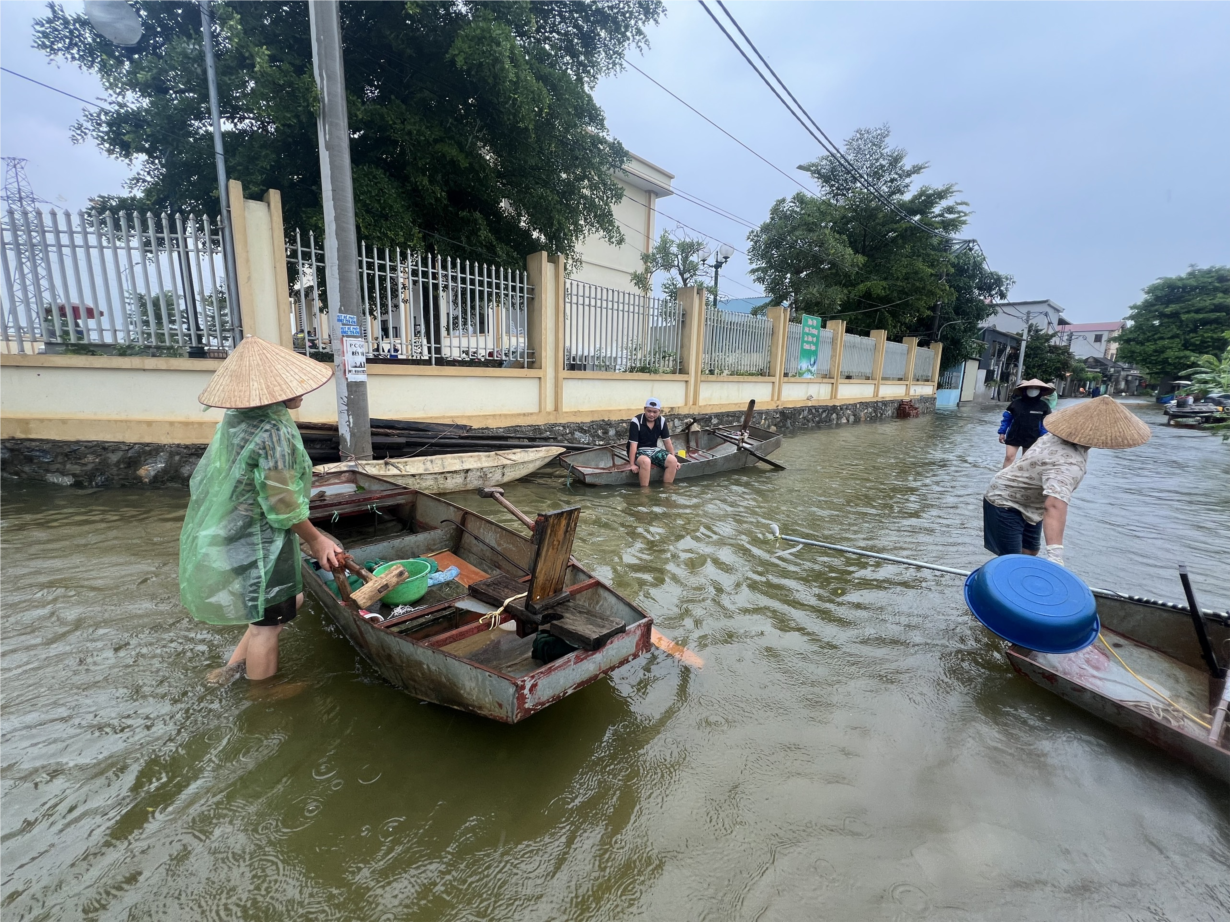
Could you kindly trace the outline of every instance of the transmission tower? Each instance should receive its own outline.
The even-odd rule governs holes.
[[[3,157],[5,180],[2,196],[5,205],[2,223],[4,230],[4,244],[10,251],[14,260],[14,271],[24,273],[31,290],[30,294],[35,305],[48,305],[51,292],[48,270],[35,228],[34,211],[41,205],[52,204],[35,195],[26,172],[27,158]],[[31,321],[37,328],[43,319],[41,310],[29,304],[32,316]]]

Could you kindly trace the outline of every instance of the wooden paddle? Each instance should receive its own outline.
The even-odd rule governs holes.
[[[788,469],[779,463],[759,454],[744,444],[742,440],[729,435],[717,429],[713,429],[714,434],[726,441],[737,446],[741,450],[746,452],[758,460],[763,462],[779,470],[785,471]]]

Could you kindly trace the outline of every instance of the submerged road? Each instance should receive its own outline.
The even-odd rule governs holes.
[[[217,690],[201,680],[238,640],[239,631],[195,624],[178,605],[177,538],[188,495],[178,491],[91,491],[4,483],[2,501],[2,914],[8,920],[535,920],[1224,919],[1230,916],[1230,789],[1090,717],[1011,672],[998,641],[964,610],[959,578],[807,548],[778,560],[767,528],[966,569],[982,564],[979,497],[1003,454],[994,434],[999,411],[964,409],[928,417],[791,435],[777,455],[789,472],[759,468],[653,491],[582,489],[551,469],[506,490],[524,511],[584,504],[576,556],[657,617],[662,631],[706,657],[700,673],[656,652],[518,726],[507,727],[418,702],[384,683],[311,603],[282,639],[284,683],[255,696],[245,681]],[[1131,404],[1154,429],[1153,441],[1131,452],[1094,452],[1069,516],[1066,561],[1091,584],[1178,600],[1177,563],[1187,563],[1204,607],[1230,608],[1230,449],[1210,434],[1165,429],[1157,407]],[[459,501],[513,524],[495,504],[467,496]]]

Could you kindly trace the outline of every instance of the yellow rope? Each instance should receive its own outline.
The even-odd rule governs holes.
[[[528,592],[516,595],[505,600],[498,609],[496,609],[480,618],[480,623],[486,623],[489,618],[491,622],[487,628],[489,630],[493,630],[499,625],[501,617],[508,605],[513,602],[527,597]]]
[[[1109,644],[1100,632],[1099,639],[1110,653],[1114,656],[1125,669],[1144,686],[1170,705],[1201,726],[1207,729],[1211,728],[1210,724],[1192,714],[1169,698],[1136,673],[1119,655]]]

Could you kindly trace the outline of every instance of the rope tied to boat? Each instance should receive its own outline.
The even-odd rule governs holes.
[[[1181,713],[1206,729],[1210,729],[1211,725],[1183,708],[1164,694],[1135,672],[1110,645],[1106,640],[1103,634],[1099,632],[1098,639],[1123,667],[1131,675],[1145,687]]]
[[[529,592],[524,592],[505,599],[498,609],[496,609],[480,618],[480,623],[486,624],[490,618],[490,624],[487,625],[487,630],[492,630],[498,627],[501,618],[507,606],[511,603],[527,597]]]

